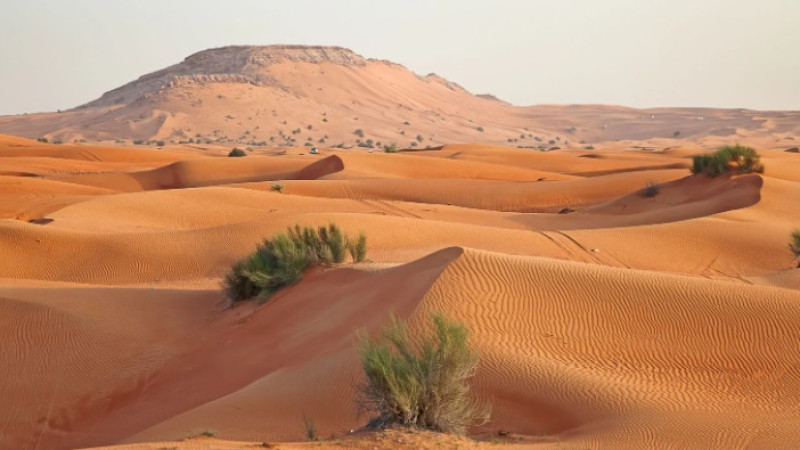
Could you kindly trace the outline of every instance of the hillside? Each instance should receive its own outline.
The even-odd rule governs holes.
[[[230,47],[201,51],[170,67],[144,76],[77,108],[63,112],[0,117],[0,133],[68,142],[90,140],[186,144],[266,146],[295,145],[336,146],[375,145],[395,142],[401,147],[424,147],[463,142],[532,147],[583,147],[601,142],[622,141],[621,145],[667,147],[676,145],[676,138],[689,139],[702,146],[714,146],[723,141],[757,141],[774,149],[798,146],[791,138],[800,132],[800,113],[696,108],[664,108],[643,110],[610,106],[514,106],[488,94],[474,95],[462,87],[435,74],[420,76],[392,62],[364,58],[350,50],[334,47],[268,46],[264,47]]]

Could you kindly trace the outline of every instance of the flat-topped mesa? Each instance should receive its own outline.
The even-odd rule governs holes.
[[[165,88],[190,83],[214,82],[247,83],[257,85],[264,85],[275,80],[267,72],[268,67],[286,61],[319,64],[325,63],[351,67],[367,65],[369,60],[348,49],[339,47],[286,45],[274,45],[270,46],[232,46],[201,51],[186,58],[183,62],[143,76],[132,82],[106,93],[102,97],[78,108],[119,105],[129,103]]]

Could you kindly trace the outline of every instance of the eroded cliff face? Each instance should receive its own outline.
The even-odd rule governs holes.
[[[366,66],[370,61],[350,50],[339,47],[274,45],[276,46],[246,46],[228,47],[206,50],[187,57],[183,62],[143,76],[132,82],[104,94],[101,98],[81,106],[81,108],[127,104],[165,89],[195,83],[244,83],[259,86],[273,86],[278,83],[269,73],[269,67],[286,61],[316,64],[334,64],[342,66]]]

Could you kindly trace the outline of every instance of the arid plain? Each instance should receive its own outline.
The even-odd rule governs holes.
[[[432,77],[418,77],[390,63],[356,60],[339,50],[283,48],[263,50],[284,58],[234,78],[226,59],[203,60],[200,77],[144,77],[111,100],[60,113],[0,118],[0,175],[0,449],[56,450],[118,445],[117,449],[244,449],[270,442],[281,448],[475,448],[503,446],[536,449],[796,449],[800,439],[800,272],[789,245],[791,232],[800,226],[800,114],[720,110],[648,110],[595,106],[521,108],[471,94]],[[478,394],[493,403],[491,421],[475,432],[484,442],[422,434],[350,435],[366,423],[354,408],[355,386],[362,376],[355,347],[357,329],[375,330],[393,313],[419,324],[433,311],[466,323],[482,361],[474,383]],[[266,304],[229,307],[219,283],[233,262],[252,251],[261,240],[292,225],[330,224],[369,236],[369,262],[310,270],[301,283],[282,291]],[[758,149],[765,173],[709,177],[691,174],[692,156],[736,141]],[[324,443],[300,443],[304,417],[314,419]],[[260,109],[271,111],[257,124],[231,123]],[[219,440],[184,438],[211,429]],[[400,144],[398,153],[385,153],[376,142]],[[226,157],[233,146],[247,148],[245,157]],[[661,186],[656,196],[642,195],[648,183]],[[326,88],[325,95],[314,93],[302,83]],[[259,130],[267,143],[249,142]],[[310,155],[305,135],[320,150]]]

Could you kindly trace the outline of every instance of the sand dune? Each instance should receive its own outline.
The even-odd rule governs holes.
[[[70,449],[122,444],[124,449],[252,448],[250,442],[302,440],[302,416],[312,417],[322,436],[344,435],[366,423],[353,408],[354,383],[361,379],[354,347],[356,329],[374,330],[393,312],[419,326],[432,310],[466,322],[483,361],[475,386],[494,405],[491,423],[480,432],[508,431],[522,440],[506,444],[513,448],[704,449],[796,448],[800,377],[797,330],[800,325],[800,274],[788,245],[790,232],[800,226],[800,158],[779,149],[763,150],[766,174],[710,178],[689,174],[690,157],[706,149],[688,142],[667,151],[627,150],[624,145],[595,150],[538,151],[477,145],[448,145],[439,149],[388,154],[356,149],[321,148],[317,156],[300,147],[255,149],[242,158],[227,158],[225,150],[170,147],[162,150],[88,145],[56,145],[0,136],[0,253],[0,384],[0,449]],[[228,309],[218,283],[233,261],[249,253],[264,238],[295,224],[322,225],[332,221],[369,237],[370,263],[308,271],[302,282],[265,304]],[[232,442],[201,440],[171,444],[205,428]],[[648,182],[661,184],[655,198],[641,194]],[[343,448],[372,448],[355,436]],[[452,448],[476,448],[494,445],[458,441]],[[305,444],[279,444],[288,448],[312,448]]]

